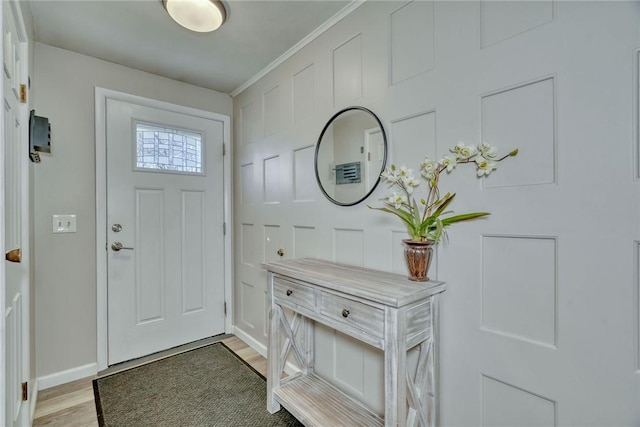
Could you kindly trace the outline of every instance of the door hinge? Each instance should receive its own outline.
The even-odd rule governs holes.
[[[222,155],[225,156],[226,154],[226,144],[223,143],[222,146]]]
[[[371,161],[371,152],[368,152],[368,161]]]
[[[24,382],[20,385],[22,385],[22,401],[27,401],[28,399],[28,383],[26,382]]]
[[[227,304],[228,303],[224,302],[224,314],[226,317],[227,313]]]
[[[226,222],[223,222],[223,235],[226,235]]]
[[[27,103],[27,85],[25,84],[20,84],[20,102],[23,103]]]

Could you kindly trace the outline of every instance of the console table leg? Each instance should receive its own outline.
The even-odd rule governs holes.
[[[267,377],[267,408],[270,413],[274,413],[280,410],[281,406],[276,400],[273,391],[276,388],[280,386],[280,377],[281,375],[279,363],[280,329],[280,317],[282,314],[280,309],[277,305],[273,304],[273,274],[268,274],[268,294],[271,308],[269,313],[268,338],[269,336],[267,354],[268,352]]]
[[[385,427],[405,427],[407,418],[407,383],[406,378],[407,374],[406,365],[407,348],[406,347],[406,309],[393,309],[386,307],[386,311],[384,355],[385,379]]]

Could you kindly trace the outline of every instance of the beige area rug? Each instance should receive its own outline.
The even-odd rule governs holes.
[[[105,427],[135,427],[144,426],[165,427],[184,426],[244,426],[248,427],[267,426],[303,426],[283,408],[275,414],[270,414],[266,409],[266,383],[264,378],[237,356],[222,343],[216,343],[108,376],[94,380],[94,389],[99,425]]]

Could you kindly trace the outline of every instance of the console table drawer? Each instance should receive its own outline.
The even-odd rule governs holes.
[[[290,281],[280,277],[275,277],[274,282],[274,296],[285,304],[288,303],[305,307],[313,310],[315,306],[314,289],[296,282]]]
[[[319,305],[321,314],[333,319],[350,325],[362,330],[375,337],[382,338],[384,333],[384,312],[382,309],[349,299],[328,293],[322,292],[320,296],[320,301]]]

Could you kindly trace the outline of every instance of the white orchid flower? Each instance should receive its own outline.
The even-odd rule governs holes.
[[[420,183],[420,181],[415,179],[413,176],[411,176],[403,178],[403,182],[405,186],[406,190],[409,194],[412,194],[413,192],[414,187],[417,187]]]
[[[388,198],[387,203],[394,206],[396,209],[400,209],[403,205],[404,204],[406,204],[407,200],[406,196],[403,194],[399,194],[394,191],[390,197]]]
[[[459,160],[465,160],[471,158],[477,154],[478,150],[475,146],[471,145],[466,145],[462,142],[459,142],[456,146],[450,149],[451,152],[456,154]]]
[[[421,162],[420,166],[421,170],[421,175],[429,181],[435,178],[437,167],[437,163],[425,156],[425,159]]]
[[[457,164],[457,160],[456,156],[452,155],[445,155],[439,162],[439,164],[445,167],[447,171],[447,172],[451,172],[455,167]]]
[[[495,170],[497,166],[497,162],[485,158],[480,156],[476,159],[477,169],[477,177],[488,176],[491,172],[491,171]]]
[[[494,158],[497,154],[497,148],[486,142],[484,142],[478,145],[478,149],[480,152],[482,157],[486,159],[490,159]]]
[[[408,177],[413,175],[413,170],[409,168],[408,168],[404,165],[403,165],[400,167],[399,176],[403,178]]]
[[[391,165],[391,168],[387,168],[381,173],[381,177],[392,183],[398,182],[399,176],[396,169],[395,171],[395,165]]]

